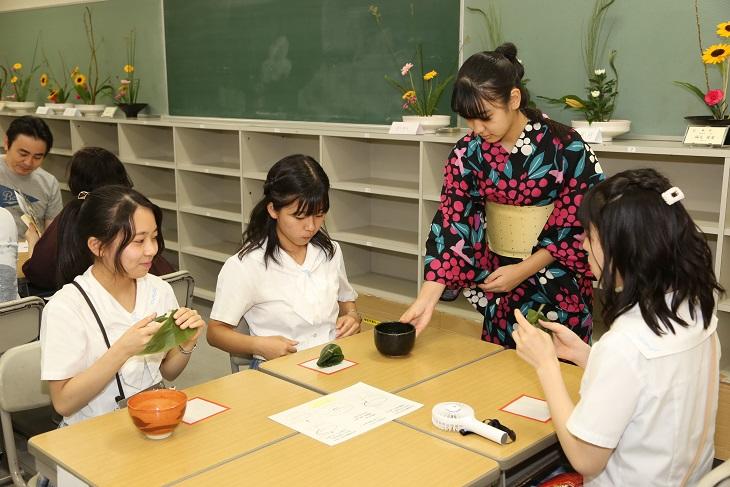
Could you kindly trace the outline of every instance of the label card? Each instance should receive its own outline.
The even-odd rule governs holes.
[[[355,365],[358,363],[344,359],[340,364],[328,367],[320,367],[316,364],[319,358],[315,358],[308,361],[299,364],[300,366],[322,373],[329,375]]]
[[[230,409],[229,407],[206,400],[199,397],[195,397],[187,401],[186,409],[182,421],[187,424],[191,425]]]
[[[114,118],[116,114],[118,107],[114,106],[108,106],[110,107],[106,107],[101,115],[101,117],[112,118]]]
[[[67,108],[64,110],[62,115],[66,117],[78,117],[82,115],[78,109],[79,108],[72,107],[71,108]]]
[[[581,136],[584,141],[588,143],[596,143],[598,144],[603,143],[602,133],[598,127],[580,127],[575,129]]]
[[[549,421],[551,417],[548,405],[545,400],[534,398],[526,395],[522,395],[501,408],[500,410],[545,423]]]
[[[50,110],[50,108],[46,106],[39,106],[38,108],[37,106],[36,113],[38,115],[48,115]]]
[[[393,121],[389,130],[389,134],[402,134],[419,135],[424,133],[422,128],[419,123],[415,122],[401,122]]]
[[[688,126],[683,141],[684,144],[704,145],[711,145],[720,146],[730,144],[730,138],[728,132],[730,127],[714,126]]]

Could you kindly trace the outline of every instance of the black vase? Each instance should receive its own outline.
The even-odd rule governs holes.
[[[148,103],[135,103],[129,104],[125,103],[121,103],[116,105],[125,113],[126,118],[136,118],[140,111],[147,107]]]
[[[720,119],[715,119],[711,116],[687,116],[683,117],[692,125],[707,126],[730,126],[730,118]]]

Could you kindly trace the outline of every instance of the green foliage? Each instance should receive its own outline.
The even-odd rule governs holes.
[[[174,315],[177,310],[173,310],[155,319],[155,321],[163,323],[163,324],[147,344],[143,351],[137,355],[144,355],[165,352],[192,339],[197,330],[192,328],[181,329],[175,322]]]

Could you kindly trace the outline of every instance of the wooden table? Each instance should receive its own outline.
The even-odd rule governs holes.
[[[249,370],[205,383],[185,390],[189,398],[197,396],[228,406],[229,410],[192,425],[181,424],[167,440],[147,440],[134,426],[126,409],[117,411],[64,428],[33,437],[29,442],[29,450],[35,457],[39,472],[52,479],[56,478],[56,464],[89,484],[106,486],[123,485],[162,485],[193,474],[295,434],[292,430],[269,419],[268,416],[319,397],[316,393],[256,371]]]
[[[299,487],[312,487],[348,485],[407,485],[430,486],[459,485],[491,485],[500,477],[497,463],[485,457],[399,424],[389,423],[336,446],[331,447],[300,434],[293,436],[181,482],[185,486],[242,485],[295,485]]]
[[[378,352],[374,344],[373,329],[335,341],[342,347],[345,358],[358,364],[329,375],[298,365],[319,356],[322,347],[317,347],[265,362],[261,365],[260,370],[283,379],[324,394],[334,392],[358,382],[363,382],[389,392],[396,392],[502,350],[500,346],[433,327],[428,327],[418,337],[414,348],[409,355],[402,357],[386,357]]]
[[[558,441],[551,422],[544,423],[498,410],[523,394],[534,397],[545,399],[535,371],[531,366],[518,357],[514,350],[506,350],[433,379],[399,392],[400,396],[422,403],[424,407],[399,419],[398,421],[496,460],[503,471],[512,468]],[[447,432],[434,427],[431,420],[432,409],[435,404],[448,401],[464,402],[474,408],[477,419],[495,418],[515,431],[517,438],[513,444],[501,445],[476,435],[463,436],[456,432]],[[561,363],[562,374],[572,399],[577,402],[583,368]]]

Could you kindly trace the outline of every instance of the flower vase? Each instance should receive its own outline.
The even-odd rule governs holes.
[[[716,119],[712,116],[684,116],[685,120],[687,120],[690,125],[709,126],[730,126],[730,118],[720,119]]]
[[[451,117],[448,115],[432,115],[428,116],[408,115],[402,116],[403,122],[408,122],[412,123],[417,122],[422,128],[424,133],[434,133],[436,129],[449,126],[451,122]]]
[[[65,109],[74,107],[73,103],[56,103],[48,102],[44,104],[53,113],[51,114],[62,115]]]
[[[138,114],[149,104],[146,103],[118,103],[117,105],[124,114],[125,114],[126,118],[137,118]]]
[[[629,132],[631,123],[631,120],[619,120],[611,120],[604,122],[589,122],[585,120],[575,120],[571,121],[571,126],[574,128],[597,128],[600,130],[603,142],[608,142],[612,141],[613,137]]]
[[[32,113],[36,107],[36,103],[32,101],[6,101],[5,104],[6,107],[11,110],[18,113]]]
[[[94,117],[98,116],[103,112],[107,105],[99,104],[76,104],[75,106],[84,117]]]

